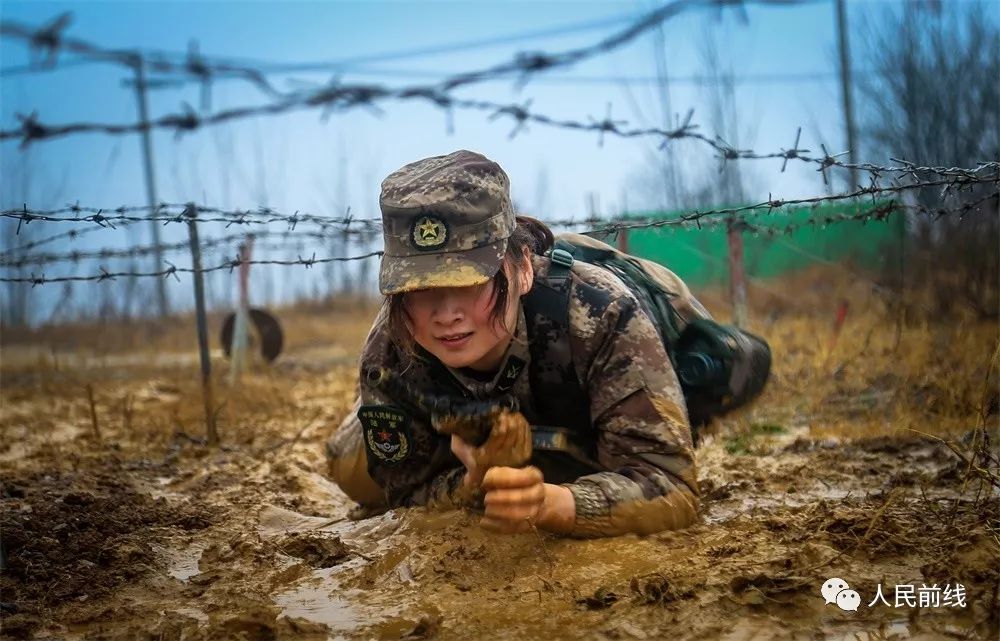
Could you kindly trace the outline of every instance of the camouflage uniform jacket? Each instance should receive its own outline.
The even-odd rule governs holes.
[[[568,428],[592,453],[595,466],[582,476],[539,451],[531,461],[541,469],[547,482],[563,482],[574,495],[577,513],[574,536],[608,536],[631,532],[646,533],[689,526],[697,517],[698,503],[693,448],[682,391],[656,330],[630,291],[610,271],[577,261],[561,281],[570,294],[554,300],[569,300],[567,336],[559,338],[557,324],[547,323],[545,313],[529,305],[532,292],[523,297],[513,338],[496,376],[490,382],[447,367],[423,350],[408,356],[388,337],[383,316],[377,318],[363,349],[361,365],[388,367],[421,389],[482,400],[505,393],[514,395],[530,425],[558,425]],[[403,452],[397,446],[392,455],[376,451],[378,437],[364,432],[371,477],[384,489],[389,506],[426,505],[448,507],[461,505],[459,488],[465,469],[450,450],[450,437],[435,432],[427,417],[408,412],[391,426],[404,432]],[[359,415],[367,411],[369,417],[400,417],[401,403],[368,385],[362,376]],[[549,258],[536,256],[534,290],[548,285]],[[573,398],[572,389],[585,390],[585,398]],[[576,376],[576,384],[564,384]]]

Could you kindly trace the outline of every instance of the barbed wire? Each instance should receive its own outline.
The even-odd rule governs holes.
[[[0,255],[0,267],[21,269],[27,266],[37,266],[64,262],[77,263],[94,259],[100,260],[136,258],[156,254],[158,250],[167,253],[190,250],[190,242],[186,240],[180,242],[156,245],[145,245],[128,248],[105,248],[90,250],[77,250],[59,253],[52,252],[30,254]],[[320,232],[299,231],[263,232],[258,231],[234,234],[202,241],[199,246],[204,250],[211,250],[218,247],[245,241],[251,237],[258,239],[277,238],[284,242],[269,244],[255,243],[255,250],[273,250],[278,251],[294,247],[304,249],[306,241],[317,242],[344,238],[343,234],[336,235]],[[592,225],[599,221],[590,219],[575,221],[551,221],[546,223],[549,227],[560,228],[584,225]],[[701,224],[700,230],[726,226],[728,222],[724,220]],[[680,227],[692,229],[696,226],[691,223],[683,223]],[[746,223],[745,228],[757,230],[757,226]],[[633,221],[646,219],[629,219]]]
[[[374,107],[374,102],[391,98],[403,100],[421,99],[447,111],[447,132],[453,133],[452,109],[490,111],[489,121],[505,117],[514,120],[514,126],[507,137],[512,138],[526,130],[529,123],[567,130],[596,133],[598,146],[602,146],[606,135],[622,138],[656,137],[661,139],[661,149],[672,141],[683,139],[695,140],[711,148],[720,163],[720,172],[728,161],[782,159],[781,172],[785,171],[790,160],[816,165],[825,183],[829,184],[827,172],[831,167],[860,170],[876,176],[885,172],[915,172],[939,170],[944,168],[921,167],[903,160],[892,159],[903,164],[898,167],[887,167],[869,163],[851,163],[837,160],[849,151],[831,154],[821,144],[822,156],[810,155],[811,149],[800,147],[801,127],[797,130],[794,145],[767,153],[734,147],[719,136],[710,136],[697,131],[699,125],[692,123],[694,109],[690,110],[682,123],[673,129],[653,127],[629,128],[626,120],[612,119],[610,103],[603,119],[589,118],[588,122],[556,118],[530,111],[531,99],[522,104],[507,104],[490,101],[454,98],[445,90],[431,86],[394,89],[372,85],[339,85],[333,83],[319,89],[295,95],[274,104],[225,110],[206,116],[199,115],[187,105],[183,113],[170,114],[154,120],[120,125],[101,123],[80,123],[58,126],[46,125],[38,121],[36,113],[18,116],[22,123],[20,128],[0,131],[0,140],[21,139],[22,147],[35,140],[85,132],[100,132],[110,134],[136,133],[149,128],[171,129],[178,135],[203,127],[246,117],[278,114],[297,109],[325,107],[324,118],[334,109],[348,109],[358,106]]]
[[[226,223],[227,228],[234,225],[264,225],[276,223],[286,223],[289,230],[294,230],[300,223],[313,224],[325,229],[337,229],[341,231],[352,231],[360,234],[377,231],[381,226],[381,218],[354,218],[348,209],[344,216],[321,216],[296,212],[290,215],[279,213],[267,207],[260,207],[255,210],[245,209],[228,210],[209,206],[194,206],[195,216],[190,214],[191,204],[162,203],[157,205],[121,206],[111,209],[73,204],[59,209],[45,210],[29,209],[25,203],[20,209],[7,209],[0,212],[0,218],[16,219],[20,222],[16,233],[20,233],[20,225],[36,221],[74,223],[94,223],[101,227],[115,229],[115,224],[144,222],[185,223],[191,219],[203,223]],[[144,211],[155,213],[146,216],[132,215]],[[64,217],[68,213],[74,213],[73,217]]]
[[[236,64],[232,60],[201,55],[195,43],[190,45],[186,54],[143,51],[139,49],[108,49],[82,39],[69,37],[64,34],[72,20],[68,11],[41,27],[35,28],[9,20],[0,22],[0,34],[26,41],[33,51],[46,57],[36,68],[45,69],[53,67],[60,52],[66,51],[88,59],[116,64],[131,69],[143,63],[151,72],[184,76],[200,81],[209,81],[214,77],[235,75],[260,85],[265,91],[278,93],[262,78],[269,73],[310,72],[340,73],[351,63],[415,56],[429,51],[422,49],[322,63],[261,62],[256,64]],[[448,89],[512,74],[532,74],[542,71],[572,65],[623,46],[649,30],[691,9],[732,6],[742,9],[748,3],[778,5],[805,4],[807,0],[677,0],[647,12],[637,19],[622,15],[615,18],[546,30],[531,34],[519,34],[514,40],[529,36],[561,34],[574,30],[588,29],[627,21],[631,24],[594,44],[551,54],[542,52],[519,53],[509,61],[479,70],[453,75],[441,85]],[[461,43],[460,48],[479,47],[492,40]],[[430,53],[456,49],[454,46],[431,48]],[[508,35],[498,41],[509,42],[513,39]]]
[[[751,149],[740,149],[731,145],[719,136],[712,137],[697,131],[698,125],[691,122],[694,111],[690,110],[682,123],[672,130],[655,127],[629,128],[626,121],[612,119],[610,103],[603,119],[589,118],[589,122],[555,118],[530,111],[531,99],[522,104],[504,104],[490,101],[457,99],[438,87],[417,87],[393,89],[371,85],[352,85],[338,86],[334,83],[311,92],[301,93],[275,104],[226,110],[207,116],[200,116],[187,106],[183,114],[171,114],[152,121],[118,125],[95,123],[79,123],[61,126],[44,125],[37,120],[37,114],[17,115],[23,125],[18,129],[0,131],[0,141],[20,137],[23,146],[37,139],[54,137],[80,132],[102,132],[111,134],[134,133],[150,128],[172,129],[178,134],[197,129],[205,124],[216,124],[243,117],[280,113],[299,108],[324,107],[328,109],[347,109],[361,105],[373,106],[376,101],[389,98],[424,99],[448,112],[447,128],[450,134],[453,130],[452,110],[456,108],[489,111],[491,121],[505,116],[515,121],[509,139],[526,130],[529,123],[570,130],[598,133],[598,146],[603,146],[604,136],[611,135],[622,138],[657,137],[661,139],[661,148],[674,140],[685,139],[695,140],[711,148],[720,163],[720,172],[728,161],[782,159],[781,172],[785,171],[789,160],[816,165],[825,183],[829,184],[827,170],[833,167],[850,170],[855,169],[877,176],[887,172],[939,172],[947,168],[922,167],[904,160],[892,159],[901,166],[889,167],[868,163],[850,163],[839,160],[847,151],[831,155],[822,144],[822,156],[810,155],[810,149],[800,147],[801,127],[797,130],[793,146],[776,151],[759,153]]]
[[[63,50],[97,60],[119,64],[133,70],[146,66],[153,72],[184,74],[208,83],[215,74],[240,75],[280,101],[268,106],[232,109],[201,120],[189,106],[183,114],[175,114],[147,123],[120,125],[89,123],[55,126],[42,125],[36,115],[18,116],[23,124],[19,129],[0,132],[0,140],[22,138],[22,146],[34,140],[90,131],[118,134],[143,130],[149,126],[175,129],[178,133],[196,128],[205,123],[212,124],[242,117],[279,113],[298,107],[343,107],[365,105],[389,98],[425,98],[437,104],[448,100],[448,93],[459,88],[516,74],[522,86],[531,75],[552,69],[569,66],[627,44],[643,33],[692,8],[742,3],[746,0],[677,0],[650,12],[629,26],[594,44],[558,53],[520,52],[509,61],[478,70],[455,74],[431,86],[395,90],[373,85],[338,86],[336,81],[314,91],[283,94],[273,87],[260,69],[223,63],[214,63],[191,48],[186,60],[179,64],[160,58],[146,59],[139,50],[107,49],[85,40],[67,37],[63,33],[69,24],[69,14],[64,14],[46,26],[36,29],[11,21],[0,22],[0,34],[26,41],[33,50],[47,57],[45,64],[54,65],[59,52]],[[777,0],[754,0],[760,3],[772,3]]]
[[[158,220],[173,222],[193,206],[198,212],[216,214],[239,220],[243,218],[250,219],[254,216],[275,217],[294,226],[303,222],[313,222],[321,225],[381,223],[381,218],[358,218],[351,215],[351,207],[347,207],[344,214],[338,217],[303,214],[297,211],[291,215],[283,215],[269,207],[227,209],[208,205],[193,205],[189,203],[172,203],[162,202],[155,205],[125,205],[102,207],[81,205],[77,202],[53,209],[14,208],[3,210],[3,215],[9,217],[20,217],[25,212],[35,219],[72,213],[74,217],[63,221],[87,221],[78,217],[79,213],[101,215],[101,222],[123,220],[134,222],[151,220],[147,217],[129,217],[124,214],[150,212],[174,212]],[[910,186],[917,188],[926,185],[917,174],[929,174],[970,179],[974,182],[988,182],[1000,179],[1000,161],[982,161],[974,168],[939,166],[925,166],[901,159],[892,158],[898,165],[878,165],[871,163],[842,163],[842,167],[864,169],[874,173],[878,176],[886,174],[900,174],[912,176],[914,181]],[[117,216],[111,219],[103,212],[114,212]],[[996,172],[996,176],[981,175],[990,170]]]
[[[1000,191],[993,191],[972,201],[953,207],[930,208],[924,205],[902,203],[895,200],[876,202],[869,208],[860,208],[853,213],[829,212],[800,221],[777,226],[764,224],[738,216],[706,224],[697,219],[693,224],[683,216],[669,219],[616,221],[601,227],[584,231],[589,234],[606,236],[633,229],[652,228],[708,229],[715,227],[734,227],[737,231],[772,237],[790,236],[803,228],[832,225],[850,222],[885,222],[892,214],[899,214],[908,210],[934,214],[939,217],[952,214],[961,216],[980,208],[989,201],[995,210],[1000,204]],[[297,259],[241,261],[238,256],[213,267],[200,270],[203,274],[227,269],[231,271],[242,264],[257,265],[296,265],[310,267],[319,264],[362,260],[382,256],[383,251],[375,251],[356,256],[317,258],[314,252],[308,259],[301,256],[304,246],[301,240],[297,244],[262,245],[258,249],[265,250],[289,251],[294,248],[301,252]],[[167,277],[182,273],[195,273],[199,271],[192,268],[179,268],[167,261],[168,267],[162,270],[145,272],[127,271],[110,272],[102,266],[98,273],[88,276],[69,276],[47,277],[43,274],[13,277],[0,277],[0,282],[29,283],[35,286],[46,283],[80,281],[109,281],[121,277]],[[68,254],[30,257],[4,264],[0,262],[0,267],[19,268],[33,264],[32,258],[47,259],[43,262],[76,261],[86,258],[104,258],[121,257],[117,252],[140,251],[144,254],[153,253],[154,247],[148,246],[129,250],[114,250],[109,253],[85,256],[83,252],[73,252]],[[207,240],[200,247],[213,247],[245,239],[249,235],[245,234]],[[293,236],[301,238],[329,238],[312,232],[299,232]],[[178,243],[170,247],[178,249],[189,247],[189,243]],[[275,233],[276,237],[288,237],[288,233]],[[752,205],[732,210],[756,208]],[[251,234],[256,238],[267,234]]]
[[[127,248],[103,248],[91,250],[78,250],[60,253],[40,253],[32,254],[0,255],[0,267],[21,268],[26,266],[68,262],[76,263],[92,259],[135,258],[155,254],[159,251],[165,253],[190,250],[190,242],[186,240],[174,243],[144,245]],[[319,241],[345,238],[343,234],[333,235],[320,232],[300,231],[258,231],[251,233],[242,233],[207,239],[200,243],[201,248],[207,250],[239,242],[244,242],[250,237],[258,239],[278,238],[285,242],[269,245],[256,244],[254,249],[279,249],[303,245],[306,240]]]
[[[197,269],[177,267],[166,260],[168,267],[160,270],[148,271],[109,271],[102,266],[96,274],[85,276],[68,276],[48,277],[44,274],[12,277],[0,277],[0,282],[19,283],[30,283],[32,287],[48,283],[89,281],[94,282],[112,281],[120,277],[165,277],[174,276],[178,273],[198,273]],[[862,220],[886,220],[890,214],[900,211],[892,202],[862,213],[828,215],[820,219],[812,219],[796,224],[791,224],[778,228],[759,226],[739,221],[733,222],[738,230],[771,235],[789,235],[804,227]],[[243,264],[260,265],[304,266],[308,268],[318,264],[363,260],[382,256],[384,252],[374,251],[365,254],[347,257],[316,258],[315,252],[307,259],[300,255],[295,259],[242,261],[238,256],[213,267],[201,269],[200,273],[208,273],[227,269],[231,272]],[[608,235],[621,230],[615,225],[616,231],[606,231],[610,228],[586,230],[585,234]],[[0,266],[8,268],[29,266],[31,261],[18,261],[18,264],[5,264]],[[653,224],[629,224],[628,228],[660,226]],[[718,221],[713,227],[727,225],[730,221]],[[71,259],[75,257],[70,254],[60,258]],[[279,246],[271,249],[290,249],[285,246]]]
[[[176,213],[135,216],[128,213],[105,214],[104,209],[74,205],[58,210],[32,210],[26,204],[19,208],[0,211],[0,218],[18,220],[17,234],[22,225],[37,221],[65,223],[91,223],[110,228],[119,222],[157,221],[165,223],[185,223],[190,220],[203,223],[220,222],[228,227],[285,223],[291,231],[300,223],[307,222],[318,224],[325,230],[336,229],[340,232],[373,233],[381,228],[381,218],[354,218],[348,214],[340,218],[327,218],[296,212],[290,216],[281,214],[271,209],[227,211],[215,208],[186,205],[184,210]],[[737,207],[693,211],[675,218],[628,224],[633,226],[646,225],[675,225],[687,222],[694,223],[708,218],[759,211],[769,212],[791,206],[836,202],[869,196],[874,200],[877,195],[894,194],[941,186],[943,195],[976,185],[1000,183],[1000,162],[988,162],[974,169],[913,166],[907,169],[892,167],[879,170],[913,175],[913,182],[901,183],[897,178],[892,185],[880,185],[875,177],[870,178],[870,185],[850,192],[795,199],[769,199],[759,203]],[[594,218],[581,220],[571,219],[547,221],[550,226],[567,227],[602,222]],[[120,207],[114,211],[162,211],[180,205],[159,205],[155,207]],[[934,173],[942,178],[930,180],[921,180],[916,172]],[[612,223],[612,230],[627,228],[626,223]],[[73,217],[62,216],[67,212],[75,212]],[[213,215],[202,216],[203,211]]]
[[[923,168],[902,160],[903,167],[889,168],[866,163],[847,163],[837,159],[847,153],[831,154],[821,145],[823,156],[809,155],[810,149],[800,148],[801,126],[797,132],[792,147],[764,153],[734,147],[718,136],[712,137],[696,131],[698,125],[692,124],[693,110],[689,111],[682,124],[673,129],[654,128],[629,128],[626,121],[612,119],[610,105],[604,119],[589,118],[589,122],[555,118],[530,111],[530,100],[523,104],[503,104],[489,101],[458,99],[449,93],[458,88],[515,74],[520,84],[542,71],[570,65],[622,46],[648,30],[692,8],[732,4],[743,5],[742,0],[679,0],[648,13],[628,27],[592,45],[557,53],[520,53],[510,61],[479,70],[452,75],[433,85],[392,88],[370,84],[342,85],[336,80],[316,89],[281,94],[268,85],[261,69],[213,62],[191,48],[183,64],[161,59],[145,60],[140,51],[108,50],[88,42],[64,37],[62,33],[69,21],[61,18],[38,30],[9,21],[0,24],[3,33],[26,40],[32,48],[48,55],[51,65],[61,49],[134,68],[138,64],[149,63],[154,71],[184,74],[207,81],[219,73],[237,73],[263,85],[267,92],[281,97],[273,104],[233,108],[202,117],[186,104],[183,113],[168,114],[156,120],[119,125],[103,123],[79,123],[57,126],[40,123],[36,113],[19,116],[21,128],[0,131],[0,141],[19,138],[23,146],[35,140],[83,132],[132,133],[151,128],[171,129],[180,134],[203,126],[251,116],[275,114],[301,108],[324,107],[324,118],[333,110],[364,106],[375,109],[375,103],[386,99],[424,100],[447,111],[449,131],[453,128],[451,114],[454,109],[489,110],[491,120],[506,116],[515,122],[510,138],[525,130],[528,123],[598,133],[598,145],[603,145],[605,134],[626,138],[654,136],[662,139],[661,146],[678,139],[697,140],[713,149],[722,166],[732,160],[782,159],[782,173],[790,159],[815,164],[828,185],[827,168],[836,167],[865,171],[875,176],[887,171],[916,172],[940,168]],[[765,4],[799,3],[804,0],[755,0]]]
[[[586,22],[578,22],[493,37],[375,53],[323,61],[295,62],[226,57],[200,57],[213,69],[218,65],[250,65],[265,74],[317,73],[366,72],[371,70],[357,65],[423,57],[503,45],[537,38],[559,36],[611,27],[623,23],[632,23],[636,17],[636,12],[632,12]],[[142,49],[140,53],[145,60],[181,61],[185,65],[192,56],[192,46],[185,52]],[[52,69],[35,63],[22,66],[0,68],[0,75],[20,75],[48,71]],[[61,66],[82,64],[96,62],[85,58],[59,61]],[[188,74],[179,74],[186,80],[200,81],[200,77],[192,77]],[[213,75],[224,80],[226,75],[219,69]]]
[[[0,278],[0,282],[29,283],[35,286],[47,283],[91,281],[102,282],[127,277],[133,278],[146,277],[173,277],[179,281],[177,274],[184,273],[208,273],[225,270],[233,271],[243,265],[300,265],[308,268],[320,264],[363,260],[382,255],[383,251],[374,251],[355,256],[316,258],[315,253],[307,259],[300,256],[296,259],[260,259],[244,261],[237,256],[217,265],[199,270],[189,267],[179,267],[166,260],[167,268],[151,271],[109,271],[101,266],[99,274],[88,276],[71,276],[47,277],[43,274],[39,276],[33,274],[28,277],[8,277]]]
[[[592,231],[599,233],[612,233],[632,229],[668,226],[691,223],[700,228],[702,219],[709,216],[729,216],[745,214],[751,212],[765,212],[769,214],[776,210],[802,205],[812,206],[827,202],[834,202],[871,196],[874,212],[879,210],[875,196],[879,194],[898,193],[914,189],[941,186],[946,187],[943,191],[950,193],[953,188],[978,184],[989,184],[1000,185],[1000,174],[984,180],[961,178],[957,177],[947,180],[929,181],[908,185],[877,186],[873,179],[871,187],[863,187],[849,193],[793,199],[774,199],[769,196],[768,200],[744,206],[698,211],[682,214],[674,218],[639,222],[612,222],[601,228]],[[937,211],[944,215],[953,210],[944,207],[936,209],[924,207],[928,211]],[[901,207],[897,202],[893,208]],[[866,214],[859,214],[863,218]]]
[[[30,254],[19,253],[0,255],[0,267],[15,268],[64,262],[77,263],[92,259],[134,258],[155,254],[158,250],[165,253],[190,250],[189,240],[174,243],[155,245],[144,245],[127,248],[105,248],[90,250],[77,250],[59,253],[54,252]],[[251,237],[257,240],[272,238],[280,239],[282,243],[269,245],[255,244],[255,249],[266,249],[279,250],[291,247],[303,247],[306,241],[344,240],[343,234],[336,235],[324,232],[296,231],[285,230],[245,232],[207,239],[199,245],[206,250],[246,240]],[[859,220],[865,216],[878,218],[880,210],[890,203],[880,203],[877,208],[868,208],[863,211],[857,211],[848,217],[844,214],[825,214],[797,223],[791,223],[781,228],[782,233],[792,233],[798,229],[819,223],[826,224],[836,220]],[[697,229],[707,230],[726,227],[731,223],[728,219],[722,219],[704,223],[699,226],[691,222],[683,222],[673,227],[684,230]],[[593,225],[602,221],[589,218],[576,221],[543,221],[551,228],[569,228],[582,225]],[[760,225],[743,220],[741,224],[743,229],[756,233],[775,234],[776,228],[769,225]],[[662,220],[663,216],[656,217],[631,217],[627,220],[632,223]],[[908,206],[895,204],[896,209]]]
[[[71,230],[59,233],[40,239],[9,248],[0,253],[0,257],[6,258],[11,255],[22,254],[33,249],[65,239],[75,240],[77,238],[105,230],[104,227],[98,226],[80,230]],[[125,222],[118,225],[117,229],[123,229],[132,225],[137,224],[138,220],[131,222]]]
[[[914,204],[909,207],[918,214],[934,216],[937,220],[949,214],[957,213],[960,218],[971,211],[979,209],[986,203],[990,201],[997,201],[991,204],[995,213],[1000,217],[1000,192],[994,191],[983,196],[976,200],[965,203],[957,207],[951,208],[935,208],[919,203]]]
[[[457,88],[517,73],[522,84],[532,75],[550,69],[569,65],[622,46],[642,33],[691,8],[699,6],[733,4],[724,0],[680,0],[651,12],[627,28],[593,45],[555,54],[521,53],[511,61],[480,70],[455,74],[433,85],[392,88],[370,84],[342,85],[336,80],[314,90],[278,94],[281,98],[272,104],[230,109],[206,116],[199,115],[187,105],[182,113],[169,114],[156,120],[118,125],[103,123],[77,123],[66,125],[47,125],[40,122],[36,113],[19,116],[21,128],[0,131],[0,140],[20,138],[23,146],[35,140],[85,132],[101,132],[111,134],[135,133],[150,128],[172,129],[178,135],[204,126],[252,116],[277,114],[296,109],[324,107],[324,117],[333,109],[347,109],[359,106],[375,108],[375,103],[386,99],[423,100],[448,111],[448,130],[454,129],[451,114],[454,109],[489,111],[491,121],[503,116],[515,120],[510,138],[525,130],[528,123],[573,130],[595,132],[601,146],[606,134],[626,138],[653,136],[662,138],[662,145],[681,138],[697,140],[711,147],[722,163],[738,159],[783,159],[782,172],[790,159],[818,165],[826,182],[826,169],[832,166],[878,172],[881,167],[844,163],[824,150],[821,157],[808,156],[809,149],[799,148],[801,128],[797,132],[794,145],[789,149],[763,153],[733,147],[718,136],[712,137],[696,131],[698,125],[692,124],[693,111],[689,112],[683,123],[674,129],[652,128],[628,128],[626,120],[613,120],[609,109],[601,121],[590,116],[589,122],[555,118],[529,111],[531,100],[521,105],[454,98],[450,93]],[[73,39],[64,39],[51,27],[34,31],[22,25],[3,23],[4,32],[29,41],[33,47],[53,53],[63,46],[86,55],[99,51],[99,59],[117,61],[132,66],[142,59],[139,53],[102,49],[93,44]],[[157,70],[186,74],[206,80],[218,72],[231,72],[237,68],[230,64],[214,64],[192,51],[184,65],[159,60]],[[278,93],[264,81],[262,70],[243,66],[240,73],[265,85],[268,94]]]
[[[860,222],[864,224],[873,221],[886,221],[891,214],[911,212],[939,217],[954,215],[961,217],[980,209],[989,201],[997,201],[991,205],[995,209],[1000,203],[1000,191],[994,191],[975,200],[952,207],[941,207],[935,208],[920,204],[905,203],[894,200],[881,203],[870,209],[860,210],[852,213],[832,212],[812,217],[803,221],[777,226],[757,223],[740,216],[733,224],[726,221],[725,225],[734,224],[738,230],[749,232],[755,235],[765,235],[770,237],[789,236],[800,230],[809,227],[824,226],[848,222]]]

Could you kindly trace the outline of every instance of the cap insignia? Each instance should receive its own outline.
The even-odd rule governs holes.
[[[448,230],[445,222],[433,216],[420,216],[415,219],[411,227],[411,237],[415,246],[419,249],[433,249],[444,245],[447,239]]]

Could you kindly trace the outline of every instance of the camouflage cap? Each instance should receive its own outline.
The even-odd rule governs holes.
[[[475,152],[461,150],[447,155],[427,158],[406,165],[388,176],[382,183],[380,200],[385,248],[381,266],[379,283],[381,292],[385,295],[432,287],[469,286],[487,282],[499,269],[506,251],[506,244],[516,224],[509,192],[509,178],[498,164]]]

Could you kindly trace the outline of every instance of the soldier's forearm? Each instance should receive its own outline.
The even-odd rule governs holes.
[[[576,519],[570,535],[585,538],[616,536],[629,533],[649,534],[664,530],[681,529],[692,525],[698,518],[698,498],[684,486],[676,486],[663,495],[646,498],[636,483],[612,472],[587,477],[565,487],[571,492],[575,502]]]

